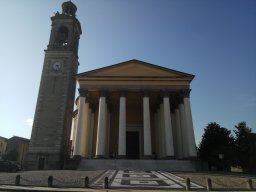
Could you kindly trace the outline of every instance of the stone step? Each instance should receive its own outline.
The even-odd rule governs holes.
[[[105,170],[109,169],[116,170],[131,170],[152,171],[187,171],[191,172],[192,171],[196,171],[196,161],[190,160],[135,160],[113,159],[82,159],[79,165],[78,170]]]

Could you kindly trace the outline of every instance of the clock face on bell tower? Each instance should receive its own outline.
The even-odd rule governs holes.
[[[75,75],[77,74],[78,66],[78,46],[81,33],[81,27],[79,22],[75,15],[77,8],[71,1],[62,3],[62,13],[57,12],[51,19],[52,21],[52,26],[49,43],[45,51],[45,55],[37,103],[29,148],[29,152],[25,162],[26,169],[57,169],[61,167],[65,157],[69,154],[70,140],[70,134],[75,93],[76,83]]]
[[[61,63],[57,61],[58,62],[54,62],[53,67],[53,68],[55,71],[59,71],[61,67]]]

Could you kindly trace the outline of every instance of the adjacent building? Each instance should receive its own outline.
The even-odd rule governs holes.
[[[131,60],[125,62],[86,72],[77,75],[77,80],[79,84],[79,91],[80,95],[76,102],[78,110],[74,112],[73,145],[72,147],[73,155],[78,155],[88,159],[95,158],[111,158],[134,159],[187,159],[196,157],[197,154],[192,120],[192,116],[190,104],[190,83],[194,77],[194,75],[166,68],[137,60]]]
[[[5,153],[6,148],[7,144],[7,138],[1,137],[0,135],[0,159],[1,161],[2,157]]]
[[[13,136],[7,140],[7,144],[5,153],[7,154],[8,152],[15,151],[17,152],[17,156],[16,161],[17,162],[20,164],[23,164],[25,157],[28,152],[28,148],[30,140],[28,139],[16,136]]]

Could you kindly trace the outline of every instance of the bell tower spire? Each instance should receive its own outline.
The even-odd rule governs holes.
[[[65,1],[62,5],[62,14],[73,16],[75,16],[76,10],[77,12],[77,7],[74,5],[76,4],[74,4],[70,1],[66,2]]]
[[[70,136],[74,101],[76,85],[76,81],[75,77],[78,69],[78,49],[80,36],[82,33],[80,23],[76,17],[77,6],[70,1],[62,3],[62,13],[57,12],[51,19],[52,23],[49,43],[45,52],[45,56],[42,73],[39,91],[35,113],[34,120],[28,154],[25,163],[25,168],[30,169],[60,169],[65,159],[70,153]]]

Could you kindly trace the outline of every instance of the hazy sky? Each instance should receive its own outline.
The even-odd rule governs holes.
[[[218,122],[221,126],[231,129],[240,121],[245,121],[256,133],[256,0],[250,0],[134,0],[72,0],[78,6],[77,17],[81,23],[83,33],[80,40],[79,55],[79,73],[132,59],[136,59],[196,75],[192,83],[191,102],[195,133],[197,142],[201,140],[204,127],[210,122]],[[0,35],[2,39],[0,48],[1,64],[0,86],[1,90],[0,99],[0,135],[8,138],[14,135],[30,138],[32,120],[34,115],[44,56],[44,50],[48,44],[51,26],[50,18],[57,11],[61,12],[61,5],[64,1],[56,0],[9,0],[2,1],[0,14],[1,22]]]

